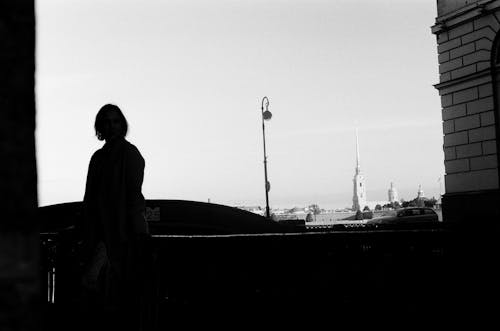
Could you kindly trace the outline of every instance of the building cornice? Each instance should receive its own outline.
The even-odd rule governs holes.
[[[452,90],[450,92],[454,92],[453,90],[460,90],[477,85],[477,80],[484,80],[484,83],[490,82],[492,78],[492,73],[490,68],[488,68],[470,75],[465,76],[460,78],[433,85],[436,89],[440,91],[447,90]],[[458,88],[454,88],[458,85],[461,86]],[[442,94],[448,94],[446,93],[439,93]]]
[[[458,9],[450,13],[440,16],[436,18],[436,24],[430,27],[433,34],[438,34],[465,22],[475,19],[488,13],[491,11],[500,7],[500,0],[483,0],[465,6]]]

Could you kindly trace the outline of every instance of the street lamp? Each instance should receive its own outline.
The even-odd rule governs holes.
[[[269,220],[270,216],[269,203],[268,193],[270,190],[270,184],[267,178],[267,158],[266,154],[265,135],[265,128],[264,121],[266,120],[270,120],[272,116],[272,114],[268,109],[269,104],[269,100],[266,95],[262,100],[261,104],[262,122],[263,139],[264,157],[264,162],[265,184],[266,206],[266,216]],[[264,112],[264,102],[266,110]]]

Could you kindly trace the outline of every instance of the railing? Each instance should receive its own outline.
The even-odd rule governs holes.
[[[306,309],[347,315],[357,314],[361,308],[364,314],[426,314],[430,313],[451,314],[467,299],[477,299],[474,293],[467,291],[464,283],[477,281],[476,273],[491,266],[491,247],[473,233],[442,228],[425,230],[313,232],[279,234],[171,236],[153,235],[151,253],[154,258],[146,282],[148,286],[143,294],[142,319],[145,330],[161,330],[176,322],[193,322],[192,316],[209,313],[212,317],[230,313],[253,318],[285,311],[302,315]],[[73,302],[75,293],[74,268],[67,265],[74,262],[68,245],[60,242],[56,249],[46,242],[41,246],[48,251],[45,257],[52,261],[45,266],[55,266],[57,286],[49,296],[49,304],[62,305]],[[476,288],[484,290],[488,283],[477,284]],[[491,273],[484,276],[483,281],[490,280]],[[56,314],[53,318],[64,318]]]

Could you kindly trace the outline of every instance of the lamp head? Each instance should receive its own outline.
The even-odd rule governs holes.
[[[272,118],[272,114],[269,110],[265,110],[267,111],[264,111],[262,115],[264,120],[270,120]]]

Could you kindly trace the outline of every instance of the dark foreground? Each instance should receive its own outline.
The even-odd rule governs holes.
[[[352,324],[403,321],[407,327],[415,323],[439,323],[445,326],[466,319],[472,319],[478,323],[486,322],[496,316],[499,281],[497,269],[498,258],[495,231],[469,230],[454,226],[439,229],[387,231],[357,231],[209,236],[154,236],[152,243],[152,261],[140,311],[142,330],[165,330],[176,325],[193,326],[215,326],[230,325],[230,321],[239,321],[238,328],[246,324],[266,326],[270,323],[290,324],[347,321]],[[59,245],[57,252],[49,261],[56,266],[56,284],[53,303],[45,304],[44,326],[46,330],[76,329],[75,325],[93,324],[92,316],[110,317],[110,327],[118,325],[119,316],[96,309],[78,315],[78,278],[71,250],[55,240],[45,243],[45,252],[56,252],[47,247]]]

